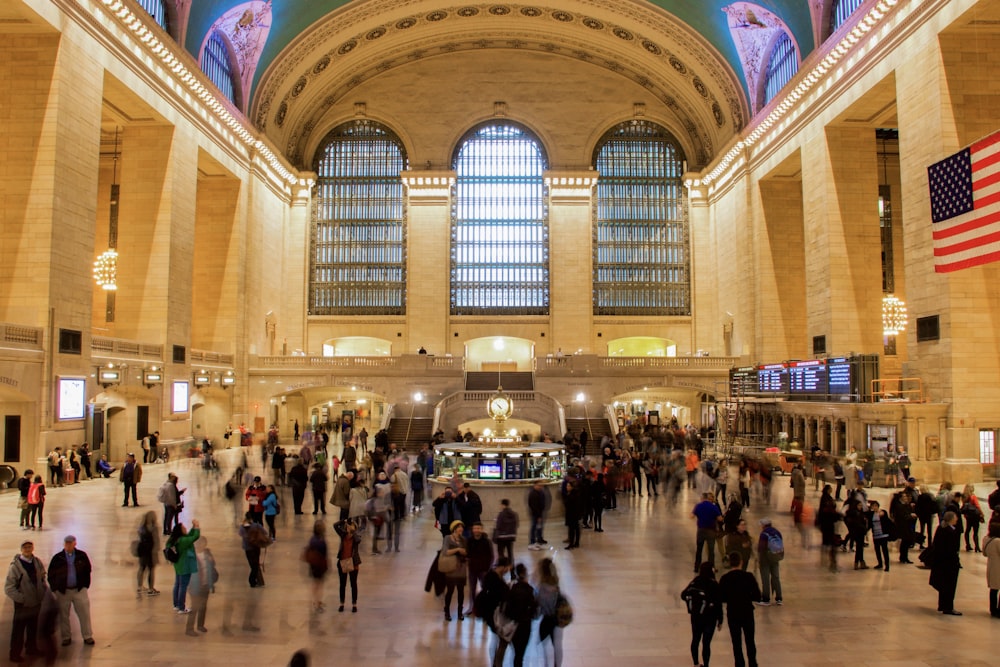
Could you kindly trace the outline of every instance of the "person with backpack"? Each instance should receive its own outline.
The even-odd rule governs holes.
[[[779,565],[784,556],[783,536],[772,524],[770,518],[762,518],[759,522],[762,528],[757,547],[759,570],[760,568],[762,596],[759,603],[762,606],[769,606],[771,594],[773,591],[775,603],[780,606],[783,602],[781,589]]]
[[[698,574],[681,593],[680,597],[686,603],[691,622],[692,633],[691,654],[695,667],[709,667],[711,653],[711,642],[716,629],[721,629],[723,620],[723,608],[720,587],[715,578],[714,567],[708,562],[701,564]],[[701,646],[702,662],[698,660],[699,645]]]
[[[33,483],[29,487],[27,494],[30,527],[31,531],[36,529],[36,515],[37,517],[37,529],[42,531],[43,523],[43,517],[46,492],[46,488],[41,475],[35,475]]]
[[[515,623],[516,627],[509,641],[500,636],[492,667],[502,667],[505,654],[508,645],[514,645],[514,667],[523,667],[524,657],[530,638],[532,623],[537,607],[537,603],[534,590],[527,580],[527,570],[524,564],[518,563],[514,569],[516,579],[510,590],[502,607],[504,616]]]
[[[568,604],[567,599],[562,595],[559,585],[559,579],[555,564],[550,558],[544,558],[539,561],[536,571],[536,598],[541,618],[539,626],[539,641],[544,645],[546,639],[550,639],[553,647],[554,667],[560,667],[562,662],[563,644],[563,631],[571,619],[571,615],[567,616],[566,608]]]
[[[242,539],[242,546],[250,568],[249,583],[251,588],[264,587],[264,581],[261,569],[261,551],[270,544],[270,537],[262,525],[254,520],[255,515],[248,511],[238,533]]]
[[[177,614],[189,614],[192,610],[185,605],[188,587],[192,576],[198,570],[198,561],[193,544],[200,538],[200,523],[196,520],[192,520],[192,527],[190,531],[181,523],[176,524],[166,544],[165,553],[167,559],[171,560],[169,553],[176,553],[176,560],[172,560],[175,574],[175,582],[173,590],[173,604]]]

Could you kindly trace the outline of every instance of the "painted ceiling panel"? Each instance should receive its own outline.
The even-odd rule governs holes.
[[[363,5],[365,0],[273,0],[270,32],[264,45],[253,78],[254,87],[277,56],[304,31],[328,14],[349,4]],[[634,4],[647,8],[654,7],[661,9],[687,24],[701,35],[728,63],[734,72],[743,72],[743,64],[730,32],[727,14],[722,10],[734,0],[634,0]],[[191,3],[185,48],[197,58],[208,33],[219,19],[238,6],[246,4],[246,0],[197,0]],[[815,47],[808,0],[758,0],[756,4],[778,16],[789,28],[804,57]],[[581,9],[577,2],[552,2],[540,1],[538,7],[564,6],[568,8]],[[399,5],[414,5],[414,12],[420,3],[402,0]],[[480,4],[470,0],[469,5]]]

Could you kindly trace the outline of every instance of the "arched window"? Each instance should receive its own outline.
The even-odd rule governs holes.
[[[798,61],[794,45],[787,33],[782,32],[776,41],[770,56],[765,74],[764,87],[764,104],[770,102],[777,94],[792,78],[797,73]]]
[[[471,130],[459,143],[452,163],[458,175],[453,193],[451,256],[451,314],[533,315],[549,313],[549,273],[548,220],[543,173],[547,166],[547,159],[539,140],[525,128],[509,122],[492,122]]]
[[[865,0],[832,0],[830,16],[830,34],[834,33],[863,3],[864,5]]]
[[[137,0],[138,4],[151,16],[160,27],[169,33],[168,16],[165,4],[163,0]]]
[[[408,166],[404,145],[396,134],[381,124],[367,120],[356,120],[337,127],[325,137],[318,150],[314,168],[317,174],[312,223],[309,311],[310,315],[402,315],[406,313],[406,250],[404,197],[401,173]]]
[[[691,315],[689,237],[684,188],[682,182],[684,155],[676,140],[667,130],[651,122],[635,120],[622,123],[605,134],[597,144],[594,156],[594,165],[598,173],[594,238],[593,311],[595,315]]]
[[[218,31],[213,31],[206,44],[201,58],[201,68],[209,78],[226,98],[238,105],[235,92],[234,73],[226,41]]]

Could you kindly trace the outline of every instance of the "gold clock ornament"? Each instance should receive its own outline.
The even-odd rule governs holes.
[[[488,415],[496,422],[500,424],[506,420],[512,415],[513,409],[512,401],[503,391],[502,387],[498,387],[498,391],[489,398],[487,408]]]

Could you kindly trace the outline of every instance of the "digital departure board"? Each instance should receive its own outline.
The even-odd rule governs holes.
[[[758,391],[761,393],[788,393],[788,373],[786,365],[782,363],[780,364],[770,364],[758,366],[757,370],[758,378]]]
[[[758,373],[757,368],[753,366],[734,368],[730,370],[730,387],[731,393],[739,395],[753,394],[759,392],[758,381]]]
[[[827,394],[827,386],[828,378],[826,360],[813,360],[788,362],[788,373],[789,393],[794,394],[804,394],[823,395]]]
[[[852,394],[852,359],[845,357],[827,359],[828,390],[829,394],[840,396]]]

